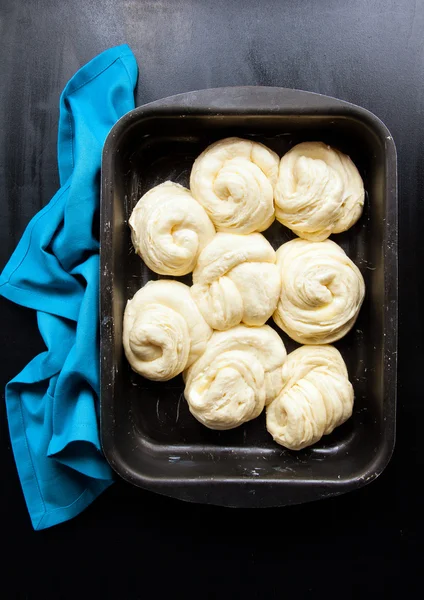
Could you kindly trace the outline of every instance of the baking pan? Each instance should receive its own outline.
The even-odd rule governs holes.
[[[375,479],[384,469],[392,454],[395,438],[397,339],[397,182],[395,145],[389,131],[379,119],[364,109],[339,100],[307,92],[271,87],[237,87],[199,91],[178,95],[137,108],[121,118],[109,134],[103,150],[101,214],[101,435],[103,450],[111,466],[124,479],[140,487],[185,500],[230,506],[263,507],[300,503],[353,490]],[[367,196],[363,217],[347,232],[333,237],[360,268],[366,281],[366,297],[355,328],[336,345],[344,356],[355,391],[354,413],[351,419],[311,448],[295,453],[275,444],[266,430],[264,415],[232,431],[217,432],[206,429],[190,415],[184,397],[181,376],[166,383],[151,382],[132,372],[125,358],[121,342],[123,313],[126,302],[146,281],[158,278],[133,251],[127,221],[139,197],[155,185],[169,179],[187,186],[193,160],[211,142],[231,135],[261,141],[281,155],[299,141],[319,140],[339,148],[353,158],[364,180]],[[265,234],[275,249],[294,235],[277,222]],[[289,352],[298,345],[280,332]],[[178,279],[191,284],[191,275]]]

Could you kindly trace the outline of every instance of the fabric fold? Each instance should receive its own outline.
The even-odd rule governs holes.
[[[112,472],[101,452],[99,433],[99,245],[98,234],[101,154],[104,141],[111,128],[119,118],[134,107],[134,93],[138,71],[135,59],[127,44],[103,52],[78,71],[67,84],[61,96],[58,141],[58,163],[61,188],[47,205],[31,220],[18,245],[0,277],[0,294],[12,301],[37,311],[38,326],[47,350],[34,358],[6,387],[6,406],[13,452],[30,516],[35,529],[43,529],[71,518],[79,513],[113,482]]]

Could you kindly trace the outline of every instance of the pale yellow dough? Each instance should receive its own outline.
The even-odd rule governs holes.
[[[205,209],[218,231],[245,234],[262,231],[268,228],[274,220],[274,188],[278,178],[279,156],[260,143],[233,137],[221,140],[208,147],[195,161],[191,173],[190,186],[193,196]]]
[[[186,274],[192,271],[195,265],[199,254],[204,247],[215,236],[215,228],[202,206],[193,198],[189,190],[176,183],[168,181],[153,188],[141,197],[134,209],[129,220],[134,248],[150,269],[157,273],[178,276]]]
[[[286,352],[283,342],[277,333],[267,325],[255,328],[239,325],[228,331],[222,332],[214,332],[207,345],[204,354],[184,373],[185,385],[184,393],[191,412],[195,418],[209,428],[218,430],[231,429],[257,417],[262,411],[265,405],[273,401],[282,389],[282,366],[286,358]]]
[[[283,388],[278,397],[267,407],[266,416],[267,429],[277,443],[291,450],[300,450],[317,442],[324,435],[330,434],[335,428],[345,422],[352,414],[354,394],[343,359],[338,350],[331,346],[303,346],[289,354],[282,368]]]
[[[278,181],[275,190],[275,207],[277,220],[305,239],[316,241],[324,240],[333,233],[343,232],[356,223],[362,213],[364,202],[364,188],[362,179],[355,165],[347,155],[320,142],[304,142],[295,146],[281,158]]]
[[[365,292],[364,280],[359,270],[340,247],[334,241],[311,242],[297,238],[282,245],[276,252],[278,269],[281,275],[281,294],[273,317],[278,326],[297,342],[304,344],[327,344],[342,338],[352,327],[357,317],[362,304]]]
[[[203,318],[191,296],[189,287],[182,283],[171,280],[159,280],[148,283],[136,293],[132,300],[128,301],[125,309],[123,327],[123,343],[126,356],[133,370],[149,379],[157,381],[166,381],[176,376],[198,359],[203,353],[212,331]]]
[[[275,264],[275,252],[267,240],[260,234],[241,235],[225,233],[217,233],[213,239],[200,254],[197,265],[193,273],[192,295],[205,319],[213,329],[226,330],[242,322],[252,326],[261,326],[270,318],[276,308],[281,288],[280,272]]]

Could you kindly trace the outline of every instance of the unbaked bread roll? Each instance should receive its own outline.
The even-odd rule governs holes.
[[[179,374],[201,356],[212,333],[211,329],[204,320],[191,296],[188,285],[172,280],[159,280],[148,283],[136,293],[132,300],[128,301],[125,309],[123,327],[123,343],[126,356],[133,370],[149,379],[157,381],[166,381]]]
[[[278,181],[275,190],[275,207],[277,220],[292,230],[299,236],[306,239],[316,241],[324,240],[333,233],[343,232],[356,223],[362,213],[364,202],[364,188],[362,178],[350,157],[335,149],[320,142],[304,142],[295,146],[281,158]]]
[[[335,341],[343,337],[352,327],[357,317],[362,304],[365,292],[364,280],[359,270],[342,249],[334,241],[311,242],[297,238],[282,245],[276,252],[277,264],[282,279],[281,294],[273,317],[278,326],[297,342],[304,344],[323,344]]]
[[[215,228],[202,206],[193,198],[189,190],[178,184],[170,181],[166,181],[150,190],[140,198],[133,211],[129,220],[134,248],[150,269],[159,274],[179,276],[186,274],[192,271],[196,263],[199,253],[215,234]]]
[[[190,186],[193,196],[205,209],[218,231],[246,234],[267,229],[274,220],[274,188],[278,178],[279,156],[260,143],[234,137],[221,140],[208,147],[195,161],[191,173]]]
[[[225,330],[242,322],[248,325],[257,326],[263,325],[275,310],[280,292],[281,282],[279,272],[275,264],[275,252],[267,240],[260,234],[241,235],[225,233],[217,233],[213,239],[200,254],[197,265],[193,273],[192,295],[205,319],[213,329]]]
[[[231,429],[258,416],[266,404],[273,401],[282,389],[282,366],[286,358],[286,352],[283,342],[277,333],[268,326],[253,328],[240,325],[228,331],[222,332],[214,332],[208,343],[204,354],[184,373],[185,385],[184,393],[191,412],[195,418],[209,428],[218,430]]]
[[[338,350],[331,346],[303,346],[289,354],[282,368],[283,388],[280,394],[267,408],[266,419],[267,429],[276,442],[291,450],[299,450],[315,443],[324,435],[330,434],[335,428],[345,422],[352,414],[354,394],[343,359]]]

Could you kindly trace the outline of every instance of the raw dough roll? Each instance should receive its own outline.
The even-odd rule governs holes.
[[[233,137],[221,140],[208,147],[195,161],[191,173],[190,186],[193,196],[205,209],[218,231],[245,234],[262,231],[268,228],[274,220],[274,188],[278,178],[279,156],[260,143]]]
[[[248,325],[261,326],[270,318],[276,307],[281,287],[281,279],[275,261],[275,252],[267,240],[260,234],[240,235],[224,233],[218,233],[200,254],[198,262],[193,274],[193,284],[191,293],[204,317],[211,327],[218,330],[225,330],[242,322]]]
[[[277,220],[292,230],[299,236],[305,239],[316,241],[324,240],[333,233],[343,232],[356,223],[362,213],[364,202],[364,188],[362,179],[355,165],[347,155],[320,142],[305,142],[295,146],[281,158],[278,181],[275,190],[275,207]]]
[[[268,430],[276,442],[292,450],[299,450],[315,443],[324,435],[330,434],[335,428],[345,422],[352,414],[354,394],[343,359],[338,350],[332,346],[304,346],[289,354],[282,370],[283,388],[279,396],[267,407],[266,422]]]
[[[214,332],[208,343],[204,353],[184,374],[186,384],[184,393],[191,412],[195,418],[209,428],[221,430],[233,428],[258,416],[266,404],[273,401],[282,389],[282,366],[286,358],[286,351],[280,336],[268,326],[253,328],[240,325],[228,331],[222,332]]]
[[[186,274],[192,271],[195,265],[199,254],[203,248],[215,236],[215,229],[211,221],[202,207],[192,196],[189,190],[178,184],[168,181],[155,187],[142,196],[136,205],[129,220],[134,248],[150,269],[157,273],[178,276]]]
[[[136,293],[132,300],[128,301],[125,309],[123,327],[123,343],[126,356],[133,370],[149,379],[157,381],[166,381],[179,374],[201,356],[212,333],[211,329],[204,320],[191,296],[189,287],[179,282],[170,280],[159,280],[148,283]]]
[[[358,315],[365,293],[365,286],[363,278],[359,270],[340,247],[334,241],[311,242],[297,238],[282,245],[276,252],[278,268],[282,278],[281,294],[273,317],[278,326],[297,342],[304,344],[320,344],[333,342],[343,337],[352,327]]]

